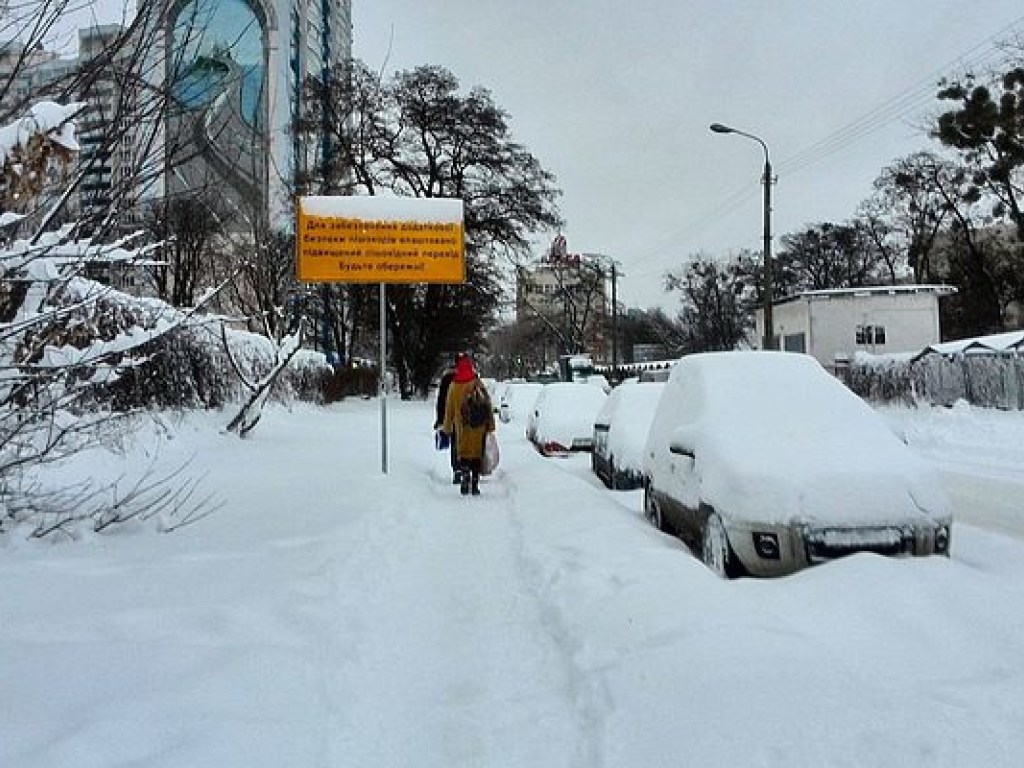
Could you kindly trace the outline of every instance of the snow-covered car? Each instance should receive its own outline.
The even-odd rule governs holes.
[[[613,389],[594,421],[591,461],[592,470],[606,486],[614,490],[627,490],[639,488],[643,486],[642,458],[649,428],[664,386],[664,382],[641,382],[636,379],[628,379]]]
[[[538,382],[516,381],[509,381],[501,394],[498,408],[500,420],[504,423],[515,421],[521,422],[526,420],[531,411],[537,397],[543,389],[545,385]]]
[[[895,436],[879,415],[806,354],[744,351],[685,356],[674,368],[657,407],[644,451],[644,514],[656,527],[680,536],[711,569],[724,576],[777,576],[859,551],[887,555],[948,555],[951,541],[951,507],[932,470]]]
[[[487,377],[481,377],[481,378],[489,397],[494,405],[494,409],[497,410],[497,404],[499,403],[498,392],[499,383],[495,378]]]
[[[554,382],[544,386],[533,405],[527,421],[526,436],[544,456],[562,455],[575,451],[588,451],[592,449],[594,419],[608,397],[601,388],[584,382]]]

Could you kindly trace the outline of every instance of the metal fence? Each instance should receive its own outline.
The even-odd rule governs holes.
[[[1011,410],[1024,410],[1024,357],[1018,352],[1004,353],[972,353],[952,355],[929,354],[915,359],[865,355],[858,355],[845,370],[837,373],[853,391],[871,401],[913,403],[924,401],[932,404],[948,406],[961,399],[974,405]]]

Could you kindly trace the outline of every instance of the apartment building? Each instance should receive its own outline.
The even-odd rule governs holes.
[[[609,275],[604,264],[589,255],[569,253],[564,236],[557,236],[545,256],[534,265],[521,267],[517,272],[516,289],[516,318],[518,323],[536,325],[540,339],[539,359],[546,361],[557,360],[560,355],[582,352],[590,353],[595,363],[601,364],[610,359],[608,329],[611,305],[608,296]]]

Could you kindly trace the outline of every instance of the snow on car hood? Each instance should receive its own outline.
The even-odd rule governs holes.
[[[808,356],[789,353],[742,352],[684,358],[673,373],[670,384],[685,390],[676,393],[687,401],[671,435],[693,447],[701,497],[717,509],[750,520],[770,522],[801,520],[818,524],[882,524],[921,521],[922,515],[945,521],[950,517],[950,507],[933,471],[893,434],[879,415]]]
[[[874,454],[853,462],[837,455],[838,461],[831,461],[824,450],[813,454],[813,462],[805,465],[783,460],[783,456],[794,457],[792,447],[745,466],[736,455],[717,456],[714,448],[705,445],[697,450],[696,469],[701,476],[700,496],[717,509],[746,520],[770,522],[800,521],[816,525],[877,525],[921,522],[926,518],[936,521],[950,519],[949,503],[937,488],[937,478],[913,456],[889,456],[899,460],[887,465],[884,454]]]

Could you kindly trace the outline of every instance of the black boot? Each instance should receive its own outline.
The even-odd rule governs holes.
[[[479,473],[473,471],[471,481],[471,489],[472,495],[480,495],[479,482]]]
[[[470,473],[466,471],[461,472],[460,491],[462,495],[468,495],[470,491]]]
[[[462,477],[462,471],[456,467],[453,472],[453,479],[452,483],[457,485],[461,483]]]

